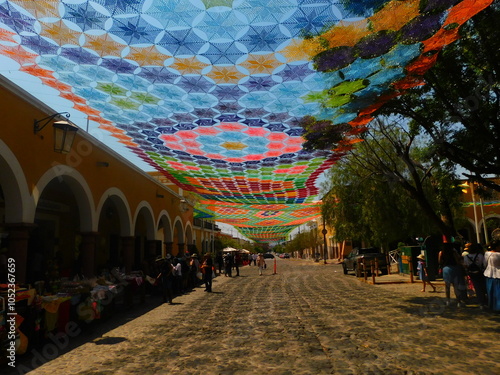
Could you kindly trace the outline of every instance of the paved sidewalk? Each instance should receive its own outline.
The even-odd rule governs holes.
[[[272,261],[268,260],[268,268],[261,277],[256,266],[240,268],[240,277],[217,277],[214,283],[214,293],[205,293],[201,287],[194,292],[177,298],[175,305],[163,304],[139,317],[111,330],[98,339],[88,342],[32,371],[29,375],[180,374],[222,374],[226,375],[253,374],[279,375],[326,374],[409,374],[498,375],[500,371],[500,316],[471,307],[457,309],[444,306],[443,287],[438,287],[438,293],[420,293],[421,284],[397,283],[367,284],[351,275],[343,275],[341,265],[315,263],[310,261],[277,259],[277,274],[273,275]]]

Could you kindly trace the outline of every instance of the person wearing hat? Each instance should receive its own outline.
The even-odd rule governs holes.
[[[467,255],[463,255],[463,262],[468,278],[472,284],[480,308],[483,309],[487,307],[486,284],[484,273],[484,261],[483,248],[481,244],[477,243],[469,245],[467,252]]]
[[[429,279],[427,267],[426,268],[425,255],[421,254],[417,256],[418,261],[417,268],[418,274],[420,279],[423,283],[423,287],[421,291],[421,292],[425,292],[426,287],[427,283],[429,286],[433,288],[433,292],[436,292],[436,288],[431,282]]]

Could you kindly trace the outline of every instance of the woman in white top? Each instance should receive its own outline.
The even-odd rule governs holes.
[[[484,256],[484,264],[485,268],[484,275],[486,278],[486,287],[488,299],[488,304],[489,308],[496,312],[500,312],[500,240],[493,240]]]

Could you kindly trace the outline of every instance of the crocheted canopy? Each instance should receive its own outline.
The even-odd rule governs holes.
[[[435,62],[441,49],[458,38],[459,26],[490,4],[492,0],[322,0],[33,0],[0,0],[0,72],[58,111],[70,111],[73,118],[86,119],[78,125],[84,129],[88,120],[111,134],[117,142],[107,144],[120,151],[124,146],[146,165],[146,169],[160,174],[199,197],[197,209],[199,215],[234,225],[245,235],[257,241],[268,242],[283,239],[294,227],[319,216],[318,178],[355,143],[376,110],[388,100],[424,83],[421,77]],[[304,116],[331,121],[333,126],[351,126],[345,139],[336,150],[308,152],[303,149],[303,128],[298,125]]]

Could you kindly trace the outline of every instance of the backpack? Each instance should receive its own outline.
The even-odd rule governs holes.
[[[467,274],[472,275],[476,275],[481,273],[482,271],[481,267],[476,264],[475,262],[478,254],[476,254],[473,260],[467,254],[468,259],[472,262],[471,263],[467,268]]]

